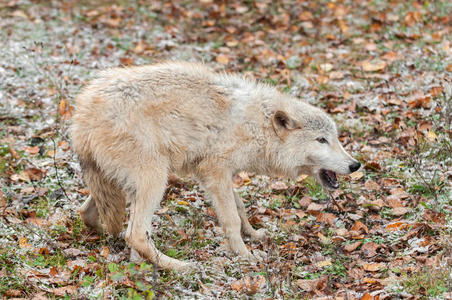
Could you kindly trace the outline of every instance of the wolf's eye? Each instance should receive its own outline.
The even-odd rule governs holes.
[[[323,138],[318,138],[316,139],[319,143],[324,144],[328,144],[328,141],[326,139],[322,137]]]

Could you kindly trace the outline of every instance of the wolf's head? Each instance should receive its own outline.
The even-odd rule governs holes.
[[[274,111],[271,120],[273,129],[278,140],[278,162],[282,170],[290,176],[295,177],[301,174],[306,174],[311,175],[327,189],[335,189],[340,187],[335,173],[346,175],[356,171],[360,168],[361,164],[347,153],[339,142],[337,130],[334,122],[325,112],[306,103],[297,101],[299,102],[292,105],[286,106],[281,110]]]

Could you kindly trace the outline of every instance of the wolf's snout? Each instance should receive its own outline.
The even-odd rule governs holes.
[[[349,166],[350,172],[352,173],[358,170],[361,166],[361,164],[357,161],[355,162],[350,165]]]

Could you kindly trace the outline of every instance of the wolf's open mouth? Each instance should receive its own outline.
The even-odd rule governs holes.
[[[329,188],[335,189],[339,188],[339,184],[337,180],[336,173],[330,170],[321,169],[320,172],[320,177],[325,186],[326,186]]]

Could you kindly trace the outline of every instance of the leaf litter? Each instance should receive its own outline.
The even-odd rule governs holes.
[[[451,298],[451,186],[452,91],[451,4],[447,1],[389,2],[379,1],[231,1],[226,3],[216,1],[154,2],[134,1],[129,3],[49,2],[37,3],[24,0],[13,0],[0,4],[0,127],[0,244],[0,294],[6,297],[41,298],[65,297],[84,298],[153,298],[310,298],[334,297],[340,299]],[[325,192],[310,178],[303,176],[294,182],[243,172],[234,177],[234,186],[243,198],[252,225],[269,231],[271,239],[264,242],[247,242],[251,248],[268,254],[264,261],[251,265],[232,256],[225,244],[214,213],[196,184],[188,179],[172,179],[158,212],[153,218],[155,239],[160,249],[170,256],[199,262],[196,271],[185,274],[157,270],[143,262],[131,263],[129,250],[123,241],[89,232],[81,223],[77,209],[89,194],[82,182],[77,158],[71,153],[67,130],[73,110],[73,98],[95,71],[108,67],[146,64],[166,59],[203,61],[218,71],[235,71],[255,77],[325,109],[338,122],[344,147],[365,164],[364,168],[340,180],[341,188],[332,194]]]

